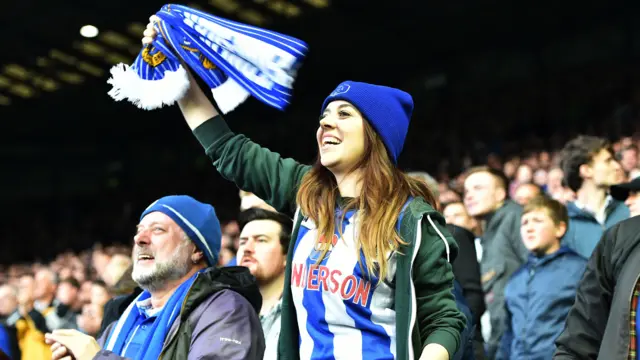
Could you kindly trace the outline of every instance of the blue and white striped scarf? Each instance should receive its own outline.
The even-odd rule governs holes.
[[[188,76],[180,62],[186,63],[211,89],[214,99],[222,112],[227,113],[246,100],[250,94],[264,103],[281,110],[286,108],[292,95],[293,84],[298,70],[308,50],[305,43],[295,38],[264,29],[227,20],[181,5],[167,4],[156,14],[161,20],[154,25],[159,35],[152,44],[144,47],[132,65],[118,64],[111,69],[111,77],[107,82],[114,87],[108,94],[117,101],[126,99],[142,109],[149,110],[172,104],[184,96],[189,86]]]
[[[160,355],[169,330],[179,315],[184,301],[187,295],[189,290],[199,274],[205,270],[200,270],[191,277],[181,284],[167,301],[164,306],[151,326],[148,334],[138,352],[135,356],[133,360],[157,360]],[[137,303],[150,298],[151,294],[145,290],[130,304],[119,319],[105,342],[104,349],[111,351],[121,356],[125,356],[128,344],[127,339],[130,342],[135,334],[136,326],[139,326],[144,317],[137,308]]]

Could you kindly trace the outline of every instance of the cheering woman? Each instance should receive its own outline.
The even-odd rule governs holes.
[[[306,166],[261,147],[242,135],[233,133],[192,77],[190,90],[178,104],[188,124],[222,176],[234,182],[241,189],[252,192],[280,211],[295,211],[294,229],[287,257],[285,287],[282,300],[281,330],[278,353],[278,359],[358,359],[377,360],[450,359],[460,345],[460,333],[465,325],[465,318],[458,310],[452,294],[453,275],[450,263],[457,252],[457,245],[445,228],[442,216],[433,209],[434,199],[426,184],[408,177],[395,166],[403,146],[413,108],[412,96],[398,89],[349,81],[340,84],[326,99],[322,105],[316,140],[319,153],[318,160],[313,166]],[[143,43],[151,43],[156,35],[150,23],[144,33]]]

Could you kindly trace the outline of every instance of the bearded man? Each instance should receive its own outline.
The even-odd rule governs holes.
[[[239,267],[215,269],[221,244],[220,223],[212,206],[183,195],[164,197],[151,204],[141,215],[134,239],[132,278],[143,291],[127,307],[118,320],[109,325],[98,340],[73,330],[58,330],[46,335],[47,341],[51,346],[54,360],[71,355],[77,360],[92,359],[228,359],[262,359],[265,348],[263,330],[258,316],[262,300],[257,284],[248,269]]]

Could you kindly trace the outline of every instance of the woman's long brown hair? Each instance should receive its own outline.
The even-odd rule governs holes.
[[[355,241],[358,252],[363,251],[368,274],[377,276],[381,280],[387,277],[388,254],[406,243],[396,231],[396,225],[400,212],[409,196],[421,197],[435,208],[435,198],[425,182],[410,177],[401,171],[392,164],[382,140],[368,122],[363,119],[365,143],[364,156],[354,168],[361,171],[361,192],[359,196],[349,201],[344,207],[340,224],[344,219],[344,215],[348,210],[355,209],[359,211],[359,226],[358,237]],[[317,226],[319,237],[331,239],[335,230],[335,220],[336,200],[339,196],[338,186],[334,175],[320,163],[319,158],[312,169],[303,178],[297,193],[297,201],[303,214],[313,220]],[[324,247],[319,262],[326,256],[329,247]]]

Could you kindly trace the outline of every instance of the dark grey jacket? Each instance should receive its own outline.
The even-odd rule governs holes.
[[[640,216],[636,216],[618,223],[606,231],[597,245],[588,263],[582,279],[578,287],[574,305],[570,311],[563,332],[556,341],[557,349],[553,360],[587,359],[592,360],[625,360],[636,356],[630,357],[631,345],[635,345],[631,331],[636,332],[632,324],[636,310],[632,308],[632,302],[640,277]]]
[[[212,268],[198,275],[190,289],[179,316],[173,324],[164,342],[160,359],[237,360],[249,360],[262,359],[265,347],[264,336],[258,314],[262,304],[262,299],[254,278],[245,267],[229,267],[217,269]],[[118,360],[124,358],[110,351],[104,350],[95,355],[94,360]],[[116,322],[112,322],[98,339],[98,343],[103,347]]]
[[[493,359],[500,343],[500,339],[505,328],[506,318],[504,290],[511,275],[527,261],[528,253],[521,239],[520,232],[520,221],[523,207],[508,199],[504,205],[486,218],[485,230],[481,238],[483,253],[480,265],[482,286],[485,294],[486,307],[490,314],[491,334],[488,344],[488,357]]]

